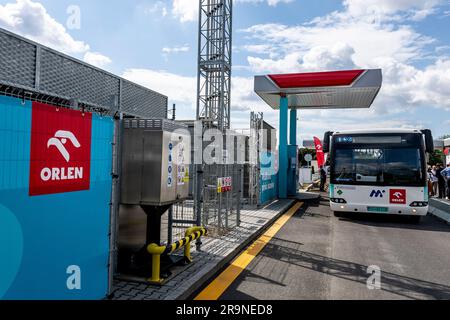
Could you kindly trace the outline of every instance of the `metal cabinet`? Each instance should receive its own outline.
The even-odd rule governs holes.
[[[121,200],[123,204],[160,206],[178,202],[187,198],[189,193],[189,169],[191,148],[190,135],[187,127],[178,123],[163,119],[149,119],[145,120],[124,120],[122,129],[122,195]]]

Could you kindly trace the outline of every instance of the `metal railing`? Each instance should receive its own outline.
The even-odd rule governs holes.
[[[147,281],[154,284],[161,284],[165,281],[161,277],[161,255],[168,255],[184,247],[184,257],[186,263],[191,263],[192,261],[190,246],[192,242],[198,239],[207,234],[207,230],[203,227],[192,227],[187,230],[184,238],[176,242],[166,246],[160,246],[156,244],[150,244],[147,248],[148,253],[152,254],[152,274],[150,279]]]

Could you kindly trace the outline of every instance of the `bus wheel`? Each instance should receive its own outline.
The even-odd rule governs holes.
[[[334,215],[334,216],[338,218],[342,217],[342,212],[336,212],[335,210]]]
[[[421,223],[422,219],[422,216],[410,216],[410,221],[415,224],[417,224]]]

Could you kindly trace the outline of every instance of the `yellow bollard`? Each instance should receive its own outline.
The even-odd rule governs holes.
[[[191,242],[189,241],[184,248],[184,255],[186,259],[189,263],[192,262],[191,253],[190,248],[191,250]],[[188,237],[193,234],[200,231],[202,231],[205,229],[202,227],[193,227],[186,230],[185,236]]]
[[[162,279],[160,273],[161,265],[161,256],[165,253],[169,254],[179,248],[184,247],[184,255],[186,259],[189,263],[192,262],[191,253],[190,248],[191,242],[189,237],[195,233],[200,232],[201,233],[193,238],[198,238],[206,234],[206,229],[202,227],[194,227],[188,229],[185,234],[185,238],[179,241],[168,246],[159,246],[156,244],[152,244],[148,245],[147,249],[148,253],[152,255],[152,273],[151,277],[148,281],[155,284],[162,284],[164,280]]]
[[[154,283],[160,283],[163,281],[160,277],[160,259],[165,250],[165,247],[159,246],[156,244],[151,244],[147,247],[147,251],[152,255],[152,275],[150,279],[147,281]]]

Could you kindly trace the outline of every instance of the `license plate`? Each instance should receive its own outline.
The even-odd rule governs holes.
[[[368,211],[370,212],[383,213],[388,213],[389,211],[389,209],[384,207],[368,207]]]

